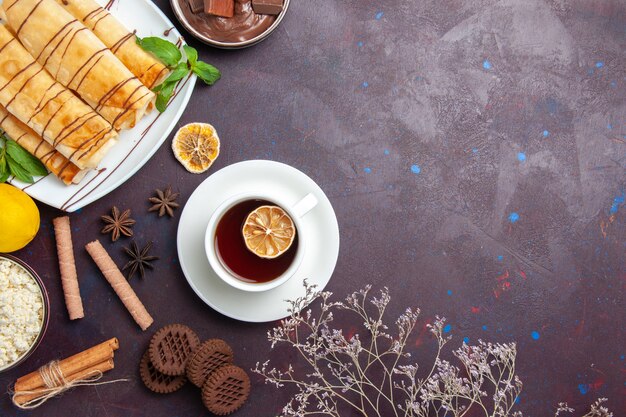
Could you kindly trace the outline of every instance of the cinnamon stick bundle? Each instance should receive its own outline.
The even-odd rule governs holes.
[[[137,296],[105,249],[98,240],[86,244],[86,249],[116,293],[141,329],[145,331],[153,322],[153,319]]]
[[[87,378],[99,372],[103,373],[108,371],[114,369],[114,362],[112,358],[97,364],[68,376],[65,376],[65,380],[69,383]],[[22,405],[28,402],[40,398],[47,393],[39,391],[41,392],[35,392],[31,394],[22,394],[15,397],[15,401],[18,405]],[[45,388],[43,387],[39,387],[31,391],[35,391]]]
[[[98,371],[105,372],[114,368],[114,364],[113,359],[115,350],[119,349],[119,342],[117,338],[112,338],[106,341],[86,350],[62,360],[58,364],[59,369],[66,381],[70,382],[88,377]],[[19,378],[14,385],[14,402],[19,405],[23,404],[34,399],[47,395],[45,389],[49,388],[44,381],[41,371],[37,370]],[[26,391],[28,393],[19,394]]]
[[[119,342],[117,338],[112,338],[93,347],[60,361],[60,368],[64,375],[68,376],[84,370],[92,366],[103,362],[114,357],[114,351],[119,348]],[[37,370],[18,379],[15,384],[15,391],[29,391],[44,387],[45,383]]]
[[[68,216],[63,216],[53,220],[62,284],[66,306],[71,320],[79,319],[84,317],[83,305],[80,293],[74,257],[72,240],[71,235],[70,220]]]

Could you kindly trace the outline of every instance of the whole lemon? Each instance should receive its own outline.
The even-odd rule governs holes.
[[[8,184],[0,184],[0,252],[12,252],[20,249],[27,245],[35,236],[39,230],[40,222],[40,216],[38,208],[32,199],[24,192]]]

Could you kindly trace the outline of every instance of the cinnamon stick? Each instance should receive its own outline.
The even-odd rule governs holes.
[[[68,216],[53,219],[56,240],[59,264],[64,295],[66,306],[71,320],[79,319],[84,317],[84,313],[83,306],[80,294],[74,257],[71,235],[70,220]]]
[[[61,370],[66,377],[76,374],[89,368],[113,358],[113,352],[119,348],[119,342],[117,338],[112,338],[100,344],[60,361],[59,366]],[[38,370],[20,378],[16,381],[14,389],[16,392],[23,391],[32,391],[46,386]]]
[[[131,287],[100,242],[97,240],[87,244],[86,249],[116,293],[141,329],[145,331],[154,321]]]
[[[112,358],[96,364],[70,375],[65,375],[65,379],[68,383],[79,379],[83,379],[94,375],[100,372],[104,373],[110,370],[114,369],[114,362]],[[19,395],[15,397],[15,402],[20,405],[45,395],[45,392],[35,392],[37,393]],[[46,388],[42,386],[29,391],[35,391],[39,389],[43,389]],[[15,391],[18,392],[17,383]]]

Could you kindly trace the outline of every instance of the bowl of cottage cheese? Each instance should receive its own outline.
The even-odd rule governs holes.
[[[46,290],[39,276],[24,262],[13,256],[5,254],[0,254],[0,372],[14,368],[24,361],[36,350],[44,335],[48,324],[49,314],[49,302]]]

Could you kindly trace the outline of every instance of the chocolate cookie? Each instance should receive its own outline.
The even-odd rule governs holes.
[[[202,343],[195,351],[187,363],[186,370],[186,374],[189,380],[195,385],[201,388],[210,374],[221,366],[229,364],[233,362],[233,353],[231,348],[227,343],[220,339],[211,339]]]
[[[151,363],[148,350],[143,355],[139,367],[140,377],[147,388],[154,392],[162,394],[171,393],[178,390],[185,384],[186,380],[185,376],[170,376],[160,373]]]
[[[250,391],[250,381],[248,376],[244,370],[234,365],[226,365],[219,368],[210,375],[204,385],[202,391],[202,399],[204,404],[209,411],[217,415],[226,415],[232,413],[241,407],[248,398]]]
[[[194,350],[200,343],[199,339],[195,332],[188,327],[180,324],[173,324],[164,327],[156,332],[152,337],[149,348],[150,361],[158,371],[164,374],[172,376],[185,375],[185,367],[188,359]]]

